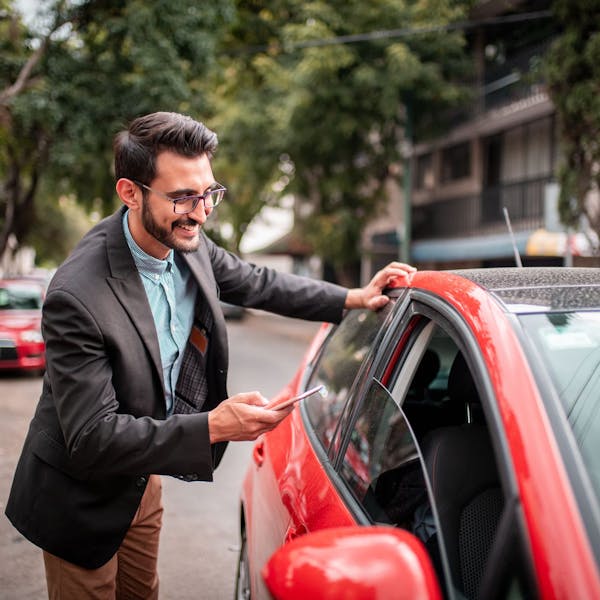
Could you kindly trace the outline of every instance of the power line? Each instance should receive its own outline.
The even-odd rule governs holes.
[[[410,27],[388,30],[384,30],[338,36],[327,38],[307,40],[295,42],[287,42],[283,44],[271,44],[251,46],[225,52],[228,54],[255,53],[267,51],[276,52],[290,52],[298,49],[364,42],[377,40],[409,37],[432,33],[438,33],[473,29],[481,27],[530,21],[549,18],[553,15],[550,10],[546,10],[485,19],[452,23],[445,25],[437,25],[422,27]]]

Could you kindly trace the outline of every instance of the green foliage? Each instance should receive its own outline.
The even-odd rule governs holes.
[[[194,0],[179,0],[176,9],[166,0],[89,0],[76,2],[50,2],[50,30],[55,24],[64,23],[44,44],[43,35],[36,42],[45,48],[24,89],[1,105],[0,135],[3,143],[0,153],[0,174],[4,184],[0,207],[5,233],[14,232],[21,241],[27,237],[34,221],[30,214],[43,177],[44,191],[56,202],[63,196],[74,194],[78,202],[89,209],[100,204],[103,213],[114,209],[114,183],[112,173],[112,138],[132,117],[157,110],[171,110],[189,113],[200,118],[206,109],[205,77],[214,59],[214,46],[222,26],[231,16],[231,5],[226,1],[200,4]],[[10,10],[0,26],[18,32],[11,36],[2,36],[0,82],[0,91],[8,89],[37,47],[32,35]],[[0,251],[7,234],[0,241]]]
[[[22,242],[35,248],[39,265],[49,268],[53,268],[59,265],[62,261],[94,223],[82,205],[78,203],[74,197],[63,196],[57,201],[50,195],[40,194],[38,201],[36,202],[35,213],[31,215],[32,227]]]
[[[244,227],[263,204],[275,202],[278,196],[293,192],[310,214],[304,221],[304,231],[318,254],[339,269],[358,260],[361,232],[385,202],[384,182],[390,175],[390,166],[399,161],[404,123],[403,99],[409,93],[418,107],[416,129],[422,133],[429,116],[462,98],[462,89],[454,83],[467,70],[462,33],[419,33],[395,39],[370,39],[354,43],[330,42],[334,38],[392,29],[441,26],[464,17],[466,3],[423,0],[416,2],[347,0],[313,1],[272,0],[267,2],[237,1],[238,16],[224,40],[221,61],[223,78],[213,87],[221,104],[215,118],[222,145],[220,156],[237,211],[240,203],[245,207],[237,227]]]
[[[596,207],[588,206],[586,199],[590,190],[597,190],[600,183],[600,143],[600,15],[597,2],[588,0],[555,0],[553,7],[557,20],[561,23],[563,30],[552,46],[545,63],[549,91],[556,107],[559,126],[562,161],[558,174],[561,187],[560,207],[562,220],[568,225],[576,227],[581,216],[585,215],[596,232],[600,233],[600,217]]]
[[[203,77],[210,67],[214,54],[215,36],[227,13],[227,3],[199,3],[193,0],[181,0],[175,9],[167,0],[131,0],[127,2],[105,0],[101,2],[86,1],[77,13],[75,21],[77,36],[71,36],[47,57],[46,68],[53,85],[52,95],[63,112],[60,135],[54,146],[52,167],[56,174],[69,172],[69,185],[74,187],[79,198],[94,202],[100,197],[111,208],[110,201],[114,196],[110,168],[112,137],[126,122],[139,115],[159,110],[170,110],[188,113],[200,118],[207,108],[202,87]]]

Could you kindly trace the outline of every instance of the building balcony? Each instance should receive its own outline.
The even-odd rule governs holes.
[[[506,206],[514,231],[531,231],[544,226],[546,220],[545,197],[547,184],[551,182],[550,176],[486,187],[480,195],[465,196],[413,207],[412,218],[412,236],[415,241],[425,239],[479,236],[507,232],[507,227],[503,210]]]

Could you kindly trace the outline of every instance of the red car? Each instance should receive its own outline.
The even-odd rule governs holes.
[[[600,269],[518,268],[415,273],[406,286],[389,291],[391,301],[380,312],[350,311],[338,327],[323,326],[293,381],[280,393],[281,399],[321,384],[326,389],[301,401],[282,425],[256,441],[241,497],[241,546],[237,583],[237,598],[316,599],[464,599],[527,598],[592,600],[600,598]]]
[[[36,282],[27,280],[7,279],[0,281],[0,370],[16,370],[43,371],[45,367],[45,346],[41,331],[41,311],[44,293],[44,287]]]

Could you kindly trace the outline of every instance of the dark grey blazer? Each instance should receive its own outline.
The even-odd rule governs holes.
[[[148,474],[184,475],[192,472],[207,481],[213,480],[214,450],[209,444],[207,412],[166,417],[159,344],[149,304],[122,230],[123,209],[94,226],[52,278],[43,309],[43,332],[46,342],[47,366],[42,393],[16,471],[5,513],[14,525],[30,541],[51,553],[87,568],[98,568],[113,556],[125,535],[145,489]],[[228,350],[226,328],[218,297],[228,302],[311,320],[337,322],[341,319],[346,293],[344,288],[251,265],[227,252],[202,235],[199,250],[184,257],[199,285],[198,302],[205,302],[212,314],[213,326],[207,359],[208,397],[201,410],[210,410],[227,397]]]

